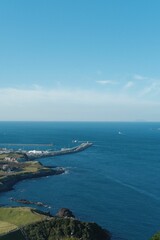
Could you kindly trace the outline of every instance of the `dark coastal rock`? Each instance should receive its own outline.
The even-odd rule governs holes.
[[[51,208],[50,206],[42,202],[38,201],[32,201],[25,199],[18,199],[11,197],[10,200],[16,202],[23,204],[29,205],[32,204],[30,205],[35,205],[40,207]]]
[[[55,175],[63,174],[65,171],[65,169],[60,167],[58,168],[53,168],[43,169],[43,168],[36,172],[23,172],[18,175],[17,173],[17,175],[11,174],[13,175],[8,175],[0,181],[0,192],[12,190],[14,185],[18,182],[23,180],[28,179],[44,177],[48,176]]]
[[[70,217],[75,218],[75,217],[72,212],[72,211],[67,208],[61,208],[56,215],[56,216],[61,217]]]
[[[24,204],[30,204],[32,203],[28,200],[24,199],[15,200],[17,199],[10,199],[13,201]]]

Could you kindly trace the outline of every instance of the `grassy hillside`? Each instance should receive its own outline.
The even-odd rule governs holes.
[[[3,232],[8,232],[12,230],[17,228],[17,226],[13,224],[3,221],[0,221],[0,234],[5,233]]]
[[[3,208],[5,207],[1,208],[0,209],[0,234],[7,232],[13,229],[15,229],[23,225],[30,224],[39,221],[43,220],[47,217],[46,216],[39,213],[38,213],[32,209],[26,207],[12,208],[14,207]]]
[[[14,167],[16,168],[14,171],[10,172],[0,170],[0,179],[1,181],[7,177],[12,176],[16,176],[28,173],[37,173],[43,171],[51,171],[51,168],[44,167],[44,166],[37,161],[27,161],[29,162],[21,163],[14,163]],[[10,168],[10,164],[12,168],[13,163],[9,163],[8,164]]]
[[[25,235],[31,240],[90,240],[110,240],[110,234],[95,223],[82,222],[72,218],[68,218],[50,217],[42,213],[37,211],[30,208],[22,207],[0,207],[0,228],[1,226],[0,240],[25,240]],[[18,228],[16,229],[18,230],[10,232],[10,230]]]
[[[21,163],[10,163],[6,164],[7,166],[7,168],[13,168],[13,170],[6,170],[0,169],[0,191],[6,191],[12,189],[13,185],[22,180],[31,178],[47,176],[51,175],[62,174],[64,171],[64,169],[54,169],[47,167],[43,166],[43,165],[36,161],[27,161],[29,162]],[[1,166],[4,167],[4,165]]]

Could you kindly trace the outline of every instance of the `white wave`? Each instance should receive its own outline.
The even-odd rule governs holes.
[[[64,171],[63,175],[67,175],[71,172],[69,170],[65,169],[65,173]]]
[[[69,167],[65,167],[65,172],[62,174],[70,174],[72,170],[76,169],[78,167],[74,167],[70,166]]]
[[[153,199],[154,199],[159,201],[160,199],[160,197],[158,197],[155,195],[145,190],[130,184],[122,182],[121,180],[115,179],[111,177],[107,177],[108,179],[121,185],[131,189],[139,193],[147,196],[152,198]]]

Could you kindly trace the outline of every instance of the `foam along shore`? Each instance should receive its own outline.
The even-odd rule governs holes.
[[[55,156],[69,154],[76,153],[84,150],[88,148],[93,145],[91,142],[84,142],[79,145],[74,147],[68,148],[62,148],[61,150],[55,151],[38,151],[34,150],[26,152],[27,157],[31,160],[39,158],[42,158]]]

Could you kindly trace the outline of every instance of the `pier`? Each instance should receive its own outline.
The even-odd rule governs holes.
[[[77,146],[69,148],[62,148],[61,150],[55,151],[37,151],[35,150],[26,152],[27,157],[32,160],[34,159],[41,158],[56,156],[61,155],[76,153],[84,150],[88,148],[93,145],[91,142],[84,142]]]

